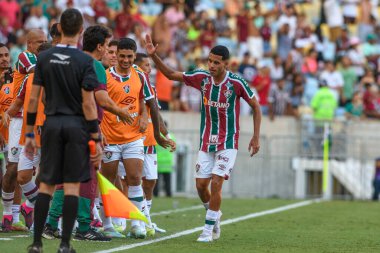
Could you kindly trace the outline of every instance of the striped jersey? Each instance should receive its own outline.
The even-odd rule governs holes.
[[[37,59],[35,54],[32,53],[28,51],[23,51],[25,52],[20,53],[18,57],[18,59],[15,65],[15,69],[13,79],[14,79],[13,84],[14,82],[13,96],[13,100],[17,99],[17,94],[19,91],[22,83],[25,77],[31,70],[36,64]]]
[[[215,85],[212,77],[208,71],[202,70],[194,70],[194,71],[182,73],[185,84],[193,87],[197,89],[202,93],[201,108],[200,144],[200,150],[206,152],[214,152],[227,149],[238,149],[239,129],[240,97],[247,102],[255,96],[249,87],[246,81],[237,75],[227,71],[225,78],[219,85]]]

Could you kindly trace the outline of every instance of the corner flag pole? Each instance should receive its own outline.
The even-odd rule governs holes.
[[[325,199],[331,199],[331,187],[329,165],[329,126],[328,122],[324,122],[324,129],[323,148],[323,172],[322,177],[323,177],[322,181],[323,197]]]

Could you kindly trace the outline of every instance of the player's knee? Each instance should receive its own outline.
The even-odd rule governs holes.
[[[196,187],[198,191],[202,191],[208,189],[208,182],[197,180],[196,183]]]
[[[11,182],[15,182],[17,179],[17,166],[16,168],[12,167],[7,167],[7,169],[3,177],[3,179],[4,183]]]
[[[128,185],[132,186],[136,186],[141,184],[141,177],[140,177],[136,175],[130,175],[129,177],[128,175],[127,182],[128,180]]]
[[[23,173],[18,173],[17,176],[17,182],[19,185],[23,185],[26,184],[32,180],[33,175],[33,171],[31,169],[30,173],[26,172],[26,171]]]
[[[214,178],[211,182],[211,191],[213,192],[217,192],[221,191],[223,183],[223,180],[216,179],[215,181]]]

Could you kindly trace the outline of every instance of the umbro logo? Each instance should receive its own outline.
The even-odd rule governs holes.
[[[53,55],[60,59],[62,61],[66,60],[66,59],[70,58],[70,56],[62,54],[56,53],[53,54]]]

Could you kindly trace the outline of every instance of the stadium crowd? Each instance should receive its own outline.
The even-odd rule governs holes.
[[[115,38],[129,37],[138,41],[138,52],[144,52],[143,38],[146,33],[151,33],[155,43],[159,44],[159,53],[168,64],[185,71],[205,66],[209,49],[218,44],[227,46],[234,57],[231,62],[231,70],[240,73],[258,94],[263,113],[270,116],[291,115],[298,117],[303,114],[318,114],[317,102],[311,103],[321,83],[328,87],[335,97],[336,103],[328,103],[335,117],[362,118],[380,118],[379,77],[380,67],[379,60],[380,50],[378,0],[322,0],[291,1],[203,0],[140,0],[130,1],[108,0],[88,0],[28,1],[0,0],[0,42],[8,45],[11,52],[12,66],[16,61],[18,56],[25,48],[25,33],[32,28],[41,28],[46,34],[52,24],[57,22],[62,11],[69,7],[79,8],[85,17],[85,25],[102,24],[112,28]],[[162,73],[153,71],[152,76],[156,83],[159,100],[163,110],[200,111],[200,94],[192,88],[166,79]],[[250,108],[243,102],[241,108],[242,114],[250,114]]]

